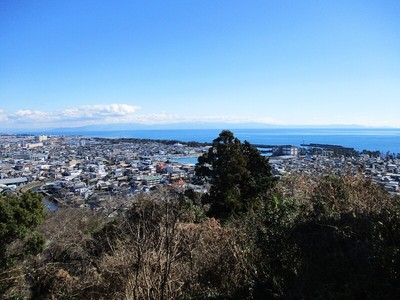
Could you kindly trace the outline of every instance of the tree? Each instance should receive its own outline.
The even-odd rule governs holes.
[[[26,192],[20,196],[12,195],[5,196],[0,196],[0,259],[1,265],[0,269],[7,268],[17,256],[22,257],[28,254],[35,254],[41,250],[44,244],[44,238],[36,230],[37,226],[43,222],[46,214],[44,210],[44,206],[40,195],[36,193]],[[9,253],[8,248],[11,244],[19,240],[24,241],[24,249],[22,253]]]
[[[45,243],[45,239],[43,235],[36,230],[38,226],[44,219],[46,214],[44,210],[44,206],[40,195],[32,192],[27,192],[20,195],[14,195],[0,196],[0,294],[0,298],[9,299],[25,298],[29,292],[28,284],[26,284],[24,271],[26,262],[25,259],[42,251]]]
[[[214,140],[208,152],[199,157],[196,167],[196,175],[208,181],[211,185],[209,193],[204,196],[205,202],[210,204],[209,216],[216,217],[222,219],[228,218],[235,214],[242,214],[260,203],[260,196],[269,190],[273,183],[270,166],[267,158],[263,157],[256,148],[252,146],[246,141],[242,144],[230,131],[225,130],[220,133],[219,137]]]

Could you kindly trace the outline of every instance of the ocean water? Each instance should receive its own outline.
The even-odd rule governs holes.
[[[369,128],[345,129],[323,128],[325,129],[307,128],[272,128],[268,129],[231,129],[235,136],[242,141],[246,140],[254,144],[277,145],[291,145],[298,146],[303,143],[314,143],[338,145],[354,148],[359,151],[364,149],[376,151],[377,150],[383,153],[389,152],[396,153],[400,153],[400,129],[371,129]],[[201,129],[195,130],[143,130],[109,131],[77,132],[62,133],[65,135],[81,135],[94,137],[123,138],[160,139],[185,141],[210,142],[217,137],[221,130],[219,129]]]

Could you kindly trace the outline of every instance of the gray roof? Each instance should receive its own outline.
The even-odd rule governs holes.
[[[0,179],[0,184],[8,185],[17,184],[25,183],[29,180],[25,177],[18,177],[16,178],[12,178]]]

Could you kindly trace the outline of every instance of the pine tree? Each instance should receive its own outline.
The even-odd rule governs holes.
[[[242,144],[229,130],[224,130],[220,134],[213,142],[207,153],[204,154],[200,157],[196,166],[196,175],[212,184],[209,193],[204,196],[204,201],[210,204],[209,215],[221,219],[226,219],[234,215],[239,215],[258,205],[261,200],[261,196],[269,190],[273,183],[273,178],[271,174],[271,168],[266,157],[261,156],[260,152],[246,141]]]

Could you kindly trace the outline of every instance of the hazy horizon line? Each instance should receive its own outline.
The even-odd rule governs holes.
[[[0,128],[0,133],[9,134],[37,133],[50,132],[72,132],[78,130],[83,132],[98,131],[119,131],[154,130],[238,130],[246,130],[281,129],[354,129],[386,129],[391,130],[400,129],[400,127],[390,126],[379,126],[355,124],[315,124],[311,125],[305,124],[281,124],[255,123],[248,122],[242,123],[227,123],[221,122],[205,123],[195,122],[191,123],[185,122],[181,122],[177,123],[153,124],[128,123],[98,124],[79,126],[51,127],[45,128]],[[182,126],[183,125],[189,126],[189,128]],[[132,126],[132,128],[127,127]]]

